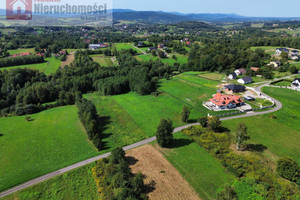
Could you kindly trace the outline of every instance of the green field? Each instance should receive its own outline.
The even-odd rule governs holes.
[[[276,88],[271,88],[267,87],[262,89],[265,93],[279,100],[283,104],[283,108],[279,111],[273,114],[278,118],[274,119],[270,117],[270,114],[242,119],[231,120],[229,121],[224,121],[223,124],[228,128],[234,132],[236,127],[239,122],[243,122],[247,125],[249,133],[251,137],[251,143],[259,144],[266,146],[267,150],[264,152],[270,159],[276,160],[280,156],[289,156],[295,159],[300,164],[300,125],[299,127],[300,119],[300,113],[299,109],[294,108],[299,108],[300,104],[299,97],[300,99],[300,93],[292,90]]]
[[[163,80],[160,85],[159,90],[163,92],[160,96],[156,97],[151,95],[143,96],[138,95],[132,92],[127,94],[112,96],[112,97],[129,115],[135,122],[140,129],[149,137],[154,135],[157,127],[161,118],[170,118],[176,127],[184,124],[180,121],[181,112],[184,105],[189,106],[191,113],[190,118],[192,122],[199,118],[199,117],[207,115],[207,113],[213,114],[217,113],[207,109],[202,106],[202,102],[208,100],[216,91],[215,87],[218,82],[197,77],[197,73],[185,73],[168,80]],[[196,84],[182,80],[183,79],[193,79]],[[222,114],[222,112],[218,112],[218,114]]]
[[[129,115],[113,98],[109,97],[98,96],[96,93],[91,94],[85,95],[85,99],[86,98],[92,101],[95,105],[99,114],[102,127],[102,140],[105,149],[112,149],[117,147],[124,146],[138,142],[146,138],[147,137],[141,129],[137,125],[135,122]]]
[[[226,170],[217,159],[213,157],[196,143],[192,141],[189,137],[181,133],[177,133],[174,135],[175,141],[175,148],[169,149],[160,149],[163,154],[182,175],[196,191],[202,199],[216,199],[218,190],[223,188],[226,183],[232,183],[235,177],[226,171]]]
[[[290,30],[286,28],[276,28],[278,29],[267,30],[268,32],[281,33],[285,33],[289,35],[298,34],[300,34],[300,29],[296,29]]]
[[[91,56],[94,61],[98,63],[103,67],[112,67],[114,65],[110,57],[105,57],[102,55],[93,55]]]
[[[166,63],[170,65],[174,65],[174,63],[186,64],[188,61],[188,56],[186,56],[179,54],[169,54],[170,56],[171,57],[167,58],[160,59],[158,56],[154,57],[150,54],[146,54],[148,55],[142,55],[136,56],[137,60],[142,61],[147,61],[154,60],[154,61],[159,59],[160,60],[164,63]],[[173,55],[174,55],[178,58],[177,59],[173,59],[172,56]]]
[[[272,85],[277,86],[285,86],[283,87],[287,86],[291,86],[292,79],[291,81],[287,81],[283,80],[283,81],[278,82]]]
[[[129,49],[137,50],[138,49],[134,48],[132,43],[115,43],[115,47],[117,48],[117,51],[120,51],[124,49],[126,50]]]
[[[28,188],[19,192],[17,192],[2,199],[5,200],[16,200],[14,199],[23,200],[49,199],[84,199],[88,200],[99,199],[96,186],[96,184],[92,175],[91,167],[95,166],[93,163],[92,165],[76,169],[59,176],[36,185]]]
[[[14,66],[10,67],[0,68],[0,70],[8,70],[22,68],[26,68],[38,70],[45,73],[47,75],[51,75],[49,74],[55,73],[60,66],[62,62],[54,57],[50,57],[52,58],[46,58],[44,63],[34,64],[24,65]]]
[[[34,48],[29,48],[31,49],[23,49],[9,50],[8,51],[10,54],[11,55],[23,53],[28,52],[34,54],[35,52]]]
[[[85,132],[77,116],[77,110],[76,106],[67,106],[65,107],[60,107],[48,110],[31,116],[33,120],[28,122],[24,118],[24,116],[16,117],[0,118],[0,133],[4,135],[0,137],[0,144],[1,148],[0,155],[0,191],[34,178],[88,158],[99,154],[89,141]]]

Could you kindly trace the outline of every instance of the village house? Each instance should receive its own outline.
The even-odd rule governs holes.
[[[158,44],[158,48],[162,48],[161,49],[165,47],[164,44]]]
[[[292,86],[293,88],[297,88],[300,89],[300,78],[295,78],[293,82],[292,81]]]
[[[289,53],[289,49],[285,48],[277,48],[276,50],[276,54],[279,55],[284,51],[288,53]]]
[[[243,77],[239,79],[238,78],[238,83],[244,84],[248,84],[253,82],[253,79],[250,77]]]
[[[268,64],[269,66],[272,65],[276,68],[280,66],[281,62],[280,64],[280,61],[273,61]]]
[[[235,72],[237,76],[241,75],[246,74],[246,70],[243,68],[241,68],[234,71],[234,74]]]
[[[244,104],[243,100],[239,97],[241,96],[233,95],[224,95],[220,93],[216,93],[218,94],[213,95],[213,98],[209,99],[210,103],[210,105],[215,107],[219,109],[228,109],[235,108]]]
[[[251,67],[251,70],[255,72],[258,72],[259,70],[259,68],[257,67]]]
[[[236,73],[232,73],[227,77],[232,80],[237,79],[237,74]]]
[[[246,91],[246,87],[241,85],[230,84],[232,85],[228,85],[224,86],[224,89],[230,92],[237,93],[244,92]]]
[[[157,50],[157,47],[149,47],[148,50],[150,52],[154,50]]]

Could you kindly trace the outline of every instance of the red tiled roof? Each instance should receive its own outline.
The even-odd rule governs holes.
[[[238,104],[243,102],[240,97],[241,96],[233,95],[224,95],[220,93],[218,93],[214,95],[212,99],[210,99],[208,100],[216,105],[221,106],[226,106],[230,103],[234,104]]]
[[[260,69],[256,67],[251,67],[251,71],[252,70],[256,72]]]

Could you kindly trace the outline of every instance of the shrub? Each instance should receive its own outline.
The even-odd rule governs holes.
[[[277,166],[276,170],[278,174],[284,178],[289,180],[292,181],[296,182],[299,176],[299,166],[296,161],[288,157],[281,157],[277,162]]]

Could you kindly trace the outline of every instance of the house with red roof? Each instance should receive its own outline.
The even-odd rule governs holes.
[[[235,108],[244,104],[244,102],[241,98],[240,96],[234,95],[225,95],[220,93],[216,93],[218,94],[213,95],[213,98],[209,99],[211,106],[213,106],[219,109],[228,109]]]

